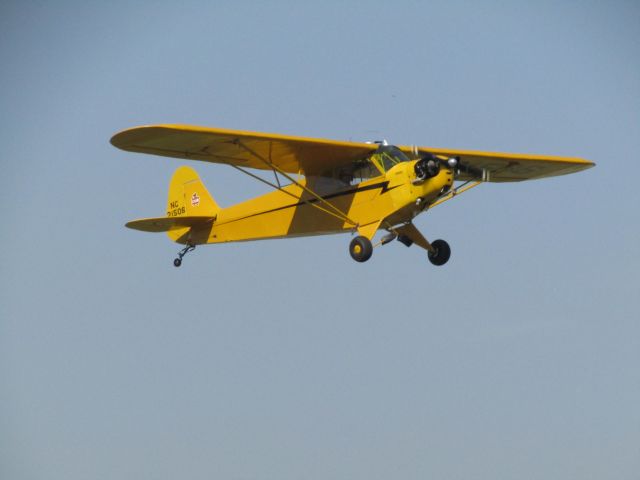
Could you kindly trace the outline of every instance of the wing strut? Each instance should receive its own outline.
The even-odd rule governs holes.
[[[329,207],[333,212],[327,210],[313,203],[307,201],[306,203],[334,216],[335,216],[356,227],[358,224],[352,220],[342,211],[312,190],[296,180],[287,173],[272,163],[271,161],[264,158],[256,152],[242,143],[240,140],[236,139],[234,143],[262,162],[274,171],[274,173],[279,173],[323,204]],[[234,166],[236,168],[256,178],[259,178],[241,169],[240,167]],[[281,191],[285,191],[281,187],[271,184],[271,186]],[[260,178],[261,181],[270,184],[265,180]],[[290,194],[296,198],[294,194]]]
[[[275,184],[256,175],[236,165],[229,163],[226,164],[253,178],[265,184],[290,196],[300,202],[300,198],[294,194],[286,190],[280,186]],[[302,202],[306,204],[314,207],[320,210],[341,220],[345,220],[342,216],[335,214],[335,213],[307,200]]]
[[[433,203],[428,206],[431,208],[441,204],[453,198],[457,195],[469,190],[483,183],[482,181],[472,181],[470,180],[457,187],[453,189],[448,193]]]

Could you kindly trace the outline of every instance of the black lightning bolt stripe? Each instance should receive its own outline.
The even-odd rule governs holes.
[[[381,189],[381,195],[390,191],[401,185],[396,185],[390,188],[388,186],[390,181],[385,181],[359,188],[358,187],[344,191],[331,194],[321,198],[326,201],[343,196],[370,190]],[[285,209],[292,208],[308,204],[318,203],[321,201],[316,198],[310,198],[310,199],[296,203],[252,214],[244,217],[231,220],[224,223],[231,223],[240,220]]]

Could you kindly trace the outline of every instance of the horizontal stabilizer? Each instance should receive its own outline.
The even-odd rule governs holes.
[[[203,227],[211,224],[216,220],[217,216],[181,216],[177,217],[165,217],[141,219],[130,221],[124,225],[129,228],[147,232],[167,232],[176,229],[188,227]]]

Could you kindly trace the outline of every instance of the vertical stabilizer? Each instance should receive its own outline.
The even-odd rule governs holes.
[[[202,182],[198,174],[193,168],[186,166],[181,166],[174,173],[170,182],[168,195],[166,216],[170,218],[186,216],[191,217],[215,217],[220,208]],[[187,233],[191,227],[183,227],[168,231],[168,236],[173,240],[177,240]]]
[[[190,167],[184,166],[180,166],[174,173],[170,183],[168,196],[167,209],[167,217],[180,216],[213,216],[221,209],[203,184],[196,171]]]

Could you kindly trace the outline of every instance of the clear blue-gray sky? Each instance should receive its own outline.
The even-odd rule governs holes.
[[[640,474],[640,195],[636,187],[640,173],[640,11],[639,2],[409,2],[4,2],[0,6],[0,198],[3,208],[0,260],[0,478],[9,480],[164,479],[564,479],[637,479]],[[427,237],[448,239],[454,254],[446,267],[432,267],[422,250],[394,243],[377,250],[367,264],[355,264],[347,253],[348,235],[200,247],[176,270],[171,263],[179,247],[163,236],[124,229],[126,220],[164,214],[168,181],[179,160],[120,152],[107,142],[113,133],[132,126],[154,123],[182,123],[358,141],[382,138],[400,144],[578,156],[598,162],[596,168],[575,175],[518,184],[482,186],[416,219]],[[262,186],[225,167],[191,162],[222,206],[265,191]]]

